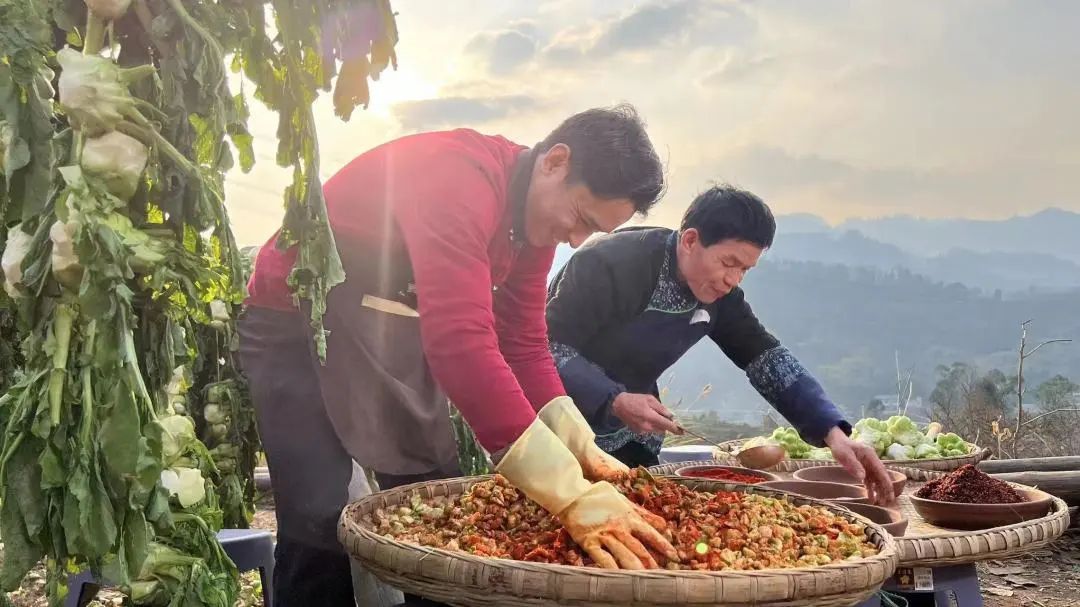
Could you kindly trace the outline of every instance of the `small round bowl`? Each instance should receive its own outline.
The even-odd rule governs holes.
[[[1039,490],[1015,488],[1027,501],[1013,504],[973,504],[946,502],[921,498],[911,495],[909,498],[916,512],[927,522],[939,527],[963,530],[979,530],[1014,524],[1043,517],[1048,513],[1053,502],[1052,496]]]
[[[839,483],[852,485],[863,486],[862,482],[841,466],[822,466],[801,469],[794,472],[793,476],[798,480]],[[895,496],[900,496],[908,480],[904,474],[893,470],[887,470],[891,480]]]
[[[829,500],[833,503],[848,509],[882,526],[887,532],[895,537],[902,537],[906,531],[908,520],[899,511],[869,504],[854,503],[850,501],[843,501]]]
[[[866,504],[870,502],[866,489],[860,486],[839,483],[808,481],[797,480],[791,481],[780,480],[761,483],[759,486],[785,491],[812,498],[829,501],[834,501],[844,503],[861,503]]]
[[[675,474],[682,477],[703,478],[711,480],[717,480],[729,482],[737,482],[714,476],[709,476],[709,471],[726,471],[744,475],[756,477],[761,479],[759,482],[775,481],[780,480],[778,476],[763,471],[733,466],[713,465],[705,465],[699,464],[682,467],[676,470]]]

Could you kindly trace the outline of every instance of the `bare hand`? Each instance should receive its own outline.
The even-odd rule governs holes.
[[[836,461],[864,484],[873,503],[879,505],[888,505],[893,503],[895,499],[891,480],[883,464],[873,449],[868,445],[852,440],[839,427],[833,427],[825,438],[825,443],[829,446]]]
[[[672,420],[673,414],[652,395],[625,392],[618,395],[613,402],[612,407],[613,413],[633,431],[640,433],[669,433],[681,434],[681,428]]]

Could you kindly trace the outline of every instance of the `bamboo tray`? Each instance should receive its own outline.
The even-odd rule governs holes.
[[[949,472],[968,464],[976,464],[989,458],[992,452],[988,449],[970,445],[970,452],[965,455],[942,458],[936,458],[917,460],[883,460],[886,465],[935,471]],[[768,471],[781,472],[793,472],[799,469],[814,467],[837,465],[834,460],[786,459]],[[747,439],[727,441],[717,444],[722,448],[722,452],[729,454],[736,452]]]
[[[960,531],[935,526],[923,520],[906,497],[920,488],[927,482],[946,474],[942,472],[888,465],[889,469],[904,473],[910,479],[899,499],[899,508],[910,522],[904,536],[896,539],[902,566],[945,566],[971,563],[984,560],[1007,558],[1046,546],[1062,535],[1070,524],[1068,508],[1064,501],[1055,497],[1051,510],[1045,517],[1016,524],[977,531]],[[687,465],[712,464],[723,465],[726,460],[714,460],[707,462],[685,462],[661,465],[648,469],[654,474],[663,475],[674,474],[677,469]],[[791,479],[791,470],[777,472],[782,478]]]
[[[869,521],[850,512],[817,500],[788,496],[794,503],[822,506],[867,525],[868,537],[881,550],[876,556],[818,567],[733,572],[668,571],[620,571],[489,558],[400,542],[375,533],[360,523],[361,518],[377,509],[401,505],[417,490],[423,498],[459,495],[471,485],[491,477],[471,477],[414,484],[367,496],[347,506],[341,516],[338,535],[351,557],[388,584],[430,599],[464,607],[500,606],[511,607],[567,605],[605,607],[625,606],[672,607],[679,605],[750,605],[799,607],[806,606],[839,607],[855,605],[873,596],[893,573],[899,560],[894,538]],[[782,495],[776,491],[715,481],[676,479],[681,483],[699,490],[736,490],[765,495]]]

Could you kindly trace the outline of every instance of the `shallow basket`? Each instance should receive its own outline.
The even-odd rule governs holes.
[[[1043,517],[1005,526],[973,531],[962,531],[936,527],[922,521],[909,500],[901,501],[901,510],[912,522],[906,535],[897,542],[903,565],[944,566],[963,564],[993,559],[1005,559],[1029,552],[1049,545],[1063,535],[1070,525],[1069,509],[1064,500],[1053,496],[1050,511]],[[889,467],[904,473],[913,483],[923,483],[942,477],[945,473],[909,468],[895,468]],[[1031,489],[1023,485],[1008,483],[1014,487]],[[918,489],[913,485],[908,491],[913,492]]]
[[[968,454],[957,456],[916,460],[882,460],[887,466],[896,466],[934,471],[949,472],[968,464],[976,464],[989,458],[992,454],[991,450],[968,444],[970,449]],[[836,461],[832,459],[826,460],[792,459],[788,458],[768,470],[772,471],[791,472],[805,468],[836,465]],[[721,453],[730,456],[738,450],[747,439],[738,439],[717,444],[721,449]]]
[[[363,526],[360,519],[378,509],[405,504],[415,490],[424,500],[438,496],[456,496],[487,477],[472,477],[420,483],[374,494],[348,505],[341,515],[338,536],[351,556],[383,581],[410,593],[461,607],[500,606],[505,607],[562,605],[606,607],[626,606],[673,607],[679,605],[744,605],[841,607],[855,605],[872,596],[893,573],[899,560],[895,540],[869,520],[826,503],[752,486],[676,477],[669,479],[697,490],[725,490],[786,497],[796,504],[818,505],[866,525],[868,538],[881,551],[876,556],[818,567],[737,572],[714,572],[657,570],[641,571],[610,570],[479,557],[470,554],[415,545],[387,538]]]

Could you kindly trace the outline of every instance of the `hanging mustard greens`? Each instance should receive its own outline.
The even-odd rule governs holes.
[[[334,110],[343,120],[368,100],[368,82],[395,61],[396,28],[388,0],[315,1],[257,0],[0,0],[0,234],[2,277],[0,408],[0,535],[4,544],[0,583],[6,592],[17,588],[29,569],[44,561],[50,605],[62,605],[67,573],[84,568],[127,594],[130,605],[233,607],[238,593],[238,573],[214,536],[223,526],[245,527],[251,519],[257,436],[246,385],[235,364],[235,319],[244,295],[245,269],[251,266],[236,247],[223,204],[224,175],[236,165],[247,172],[255,161],[247,125],[249,94],[279,114],[277,163],[293,170],[293,181],[284,194],[286,215],[278,246],[300,245],[291,283],[298,298],[309,301],[320,353],[325,353],[321,319],[328,290],[344,279],[322,200],[313,107],[318,91],[333,91]],[[255,90],[230,92],[227,65],[247,78]]]

